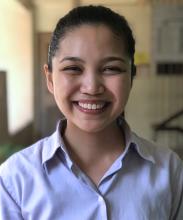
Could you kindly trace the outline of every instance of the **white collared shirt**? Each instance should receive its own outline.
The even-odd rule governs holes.
[[[132,132],[124,120],[120,120],[118,125],[122,127],[125,134],[126,146],[124,151],[116,160],[102,178],[96,187],[71,159],[68,154],[62,136],[61,131],[65,125],[65,121],[60,122],[55,132],[52,136],[43,139],[31,146],[13,155],[4,163],[0,166],[0,220],[101,220],[183,220],[183,164],[176,154],[166,148],[158,148],[153,144],[139,137]]]

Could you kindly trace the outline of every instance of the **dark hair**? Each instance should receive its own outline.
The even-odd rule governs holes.
[[[77,7],[73,9],[67,14],[59,20],[52,35],[49,47],[48,56],[48,68],[51,73],[52,69],[52,59],[55,55],[55,54],[59,47],[59,43],[61,39],[63,39],[67,32],[72,30],[74,28],[79,26],[83,24],[104,24],[110,28],[113,32],[115,34],[123,39],[125,43],[126,49],[127,54],[128,54],[132,61],[132,79],[135,74],[136,70],[134,63],[135,43],[131,28],[130,28],[128,23],[124,17],[116,13],[110,9],[103,6],[95,6],[91,5],[89,6],[83,6]]]

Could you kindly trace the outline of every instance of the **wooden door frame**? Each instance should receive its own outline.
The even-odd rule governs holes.
[[[6,72],[4,71],[0,71],[0,86],[2,91],[2,95],[0,92],[0,121],[1,119],[0,126],[0,143],[7,141],[8,137],[8,128],[7,105],[7,94],[6,77]]]

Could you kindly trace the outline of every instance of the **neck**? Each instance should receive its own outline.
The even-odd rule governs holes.
[[[80,129],[72,124],[68,122],[67,125],[64,136],[68,151],[71,157],[78,165],[82,166],[82,164],[92,164],[98,160],[106,159],[109,160],[113,161],[116,157],[120,155],[124,149],[124,138],[121,131],[116,122],[115,122],[103,130],[99,132],[86,132]]]

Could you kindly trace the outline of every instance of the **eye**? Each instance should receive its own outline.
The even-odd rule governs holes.
[[[116,74],[120,74],[126,72],[126,69],[116,66],[107,66],[103,68],[102,72],[105,74],[113,75]]]
[[[82,68],[78,66],[72,65],[74,66],[67,66],[61,69],[61,71],[63,71],[67,73],[73,74],[77,74],[82,72]]]

